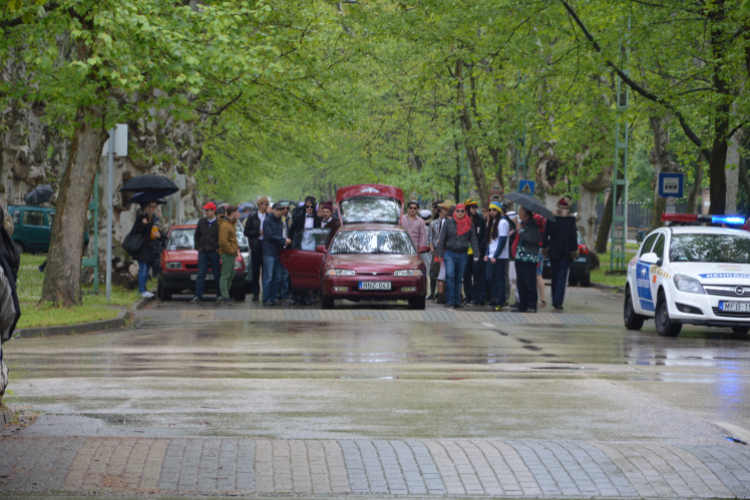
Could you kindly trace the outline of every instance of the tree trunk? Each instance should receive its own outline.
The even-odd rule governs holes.
[[[612,223],[612,209],[613,197],[610,192],[606,202],[599,227],[596,240],[595,249],[595,253],[605,253],[607,250],[607,245],[610,238],[610,231]],[[615,203],[619,203],[622,196],[623,189],[617,189],[617,199]],[[619,168],[618,175],[619,180],[624,178],[624,173],[622,169]]]
[[[714,140],[709,160],[710,200],[709,214],[715,215],[725,215],[727,185],[725,172],[728,146],[729,121],[731,104],[726,82],[722,73],[725,62],[725,44],[727,40],[721,24],[726,13],[724,0],[718,0],[709,17],[714,23],[711,33],[712,50],[714,58],[713,81],[714,90],[717,94],[715,98],[717,102],[715,107]]]
[[[687,209],[690,214],[696,213],[696,202],[699,194],[702,194],[702,186],[703,170],[702,163],[703,155],[699,153],[698,156],[698,163],[697,163],[693,181],[693,185],[688,196]]]
[[[456,63],[456,69],[455,76],[457,80],[457,99],[461,106],[459,113],[459,119],[464,136],[464,146],[466,150],[470,169],[476,186],[479,199],[484,200],[488,199],[488,190],[487,182],[482,163],[481,158],[476,147],[469,144],[469,140],[471,135],[472,125],[471,117],[468,104],[465,95],[463,79],[463,61],[459,58]]]
[[[79,108],[76,118],[77,127],[72,141],[69,161],[61,182],[56,205],[56,211],[51,233],[50,244],[40,303],[51,302],[59,306],[70,307],[81,304],[82,298],[80,283],[84,234],[88,205],[92,190],[96,173],[99,167],[102,148],[108,136],[107,132],[101,128],[94,128],[92,123],[101,123],[103,107],[98,104]]]
[[[726,195],[726,214],[737,214],[737,199],[739,187],[740,175],[739,169],[741,145],[743,130],[739,128],[730,139],[727,155],[725,173],[727,186]]]
[[[585,188],[585,186],[581,186],[579,193],[578,214],[577,226],[587,246],[593,249],[595,241],[595,232],[597,217],[596,207],[598,192],[591,191]]]
[[[651,230],[662,226],[661,214],[665,211],[666,205],[666,198],[659,197],[658,181],[660,173],[679,172],[679,165],[671,161],[671,155],[669,151],[669,123],[672,117],[668,115],[663,117],[650,116],[650,123],[654,138],[654,146],[649,155],[649,162],[654,166],[654,178],[653,182],[654,190],[654,198],[652,217]]]

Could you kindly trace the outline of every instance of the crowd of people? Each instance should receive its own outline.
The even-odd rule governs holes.
[[[562,197],[557,203],[554,223],[520,206],[515,212],[509,203],[494,201],[482,210],[475,198],[456,205],[452,200],[435,201],[431,210],[422,209],[416,200],[409,201],[399,223],[409,235],[416,250],[430,250],[421,254],[428,271],[430,293],[427,298],[447,307],[487,306],[499,311],[535,312],[537,308],[546,306],[542,267],[543,257],[549,257],[552,276],[550,297],[554,309],[562,311],[570,263],[579,256],[575,220],[570,211],[570,198]],[[262,301],[264,306],[279,306],[285,301],[309,306],[317,300],[308,292],[293,291],[290,286],[289,273],[280,261],[281,252],[290,246],[297,236],[301,237],[300,248],[315,251],[315,240],[307,241],[306,229],[329,228],[326,245],[331,242],[341,224],[330,201],[318,204],[315,197],[309,196],[299,205],[283,200],[271,204],[267,196],[257,199],[257,210],[244,217],[244,231],[251,254],[251,288],[253,301]],[[204,216],[197,223],[194,242],[198,255],[198,272],[193,302],[204,301],[205,284],[209,269],[222,271],[217,276],[217,301],[234,302],[229,295],[238,247],[236,228],[242,214],[240,206],[232,205],[220,208],[211,202],[203,206]],[[136,220],[133,231],[141,235],[145,244],[134,257],[139,263],[139,290],[145,296],[151,295],[146,291],[146,280],[153,262],[154,246],[159,238],[155,202],[147,205]],[[510,305],[513,295],[516,303]]]

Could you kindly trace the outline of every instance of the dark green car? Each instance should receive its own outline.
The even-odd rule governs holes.
[[[14,233],[12,237],[22,252],[46,253],[49,249],[51,230],[55,214],[55,208],[46,208],[31,206],[9,206],[8,211],[12,218],[14,225]],[[88,243],[88,234],[84,233],[84,244]]]

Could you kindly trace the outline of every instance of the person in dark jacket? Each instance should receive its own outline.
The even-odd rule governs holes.
[[[264,196],[257,199],[257,204],[258,210],[247,218],[245,225],[244,235],[248,238],[248,242],[251,253],[251,260],[252,272],[251,283],[253,295],[252,300],[259,301],[260,293],[260,281],[261,269],[263,265],[263,224],[267,215],[270,211],[268,198]]]
[[[542,253],[549,258],[551,270],[551,298],[554,309],[563,311],[563,303],[567,284],[567,280],[570,263],[578,257],[578,248],[576,220],[570,213],[571,200],[567,197],[563,197],[557,203],[557,207],[554,212],[555,222],[547,221],[542,240]]]
[[[445,307],[452,307],[461,308],[460,296],[461,284],[469,248],[479,248],[475,229],[471,220],[467,215],[464,204],[458,204],[455,208],[453,217],[446,220],[442,227],[436,254],[444,259],[446,274],[446,302]]]
[[[536,312],[537,305],[536,268],[539,258],[539,245],[541,236],[537,225],[533,218],[533,213],[523,207],[519,207],[519,215],[521,222],[517,231],[515,258],[515,265],[517,277],[517,286],[519,301],[510,311],[514,312]]]
[[[480,248],[472,248],[468,257],[463,277],[463,284],[465,299],[465,303],[475,305],[484,305],[486,293],[485,286],[485,265],[484,258],[486,251],[485,232],[486,234],[486,222],[483,216],[478,211],[478,202],[470,197],[464,204],[467,211],[467,215],[472,221],[476,235],[478,244]]]
[[[218,250],[219,246],[219,221],[216,215],[216,205],[212,201],[203,206],[205,213],[205,217],[201,218],[198,222],[194,236],[194,246],[198,253],[198,273],[196,281],[195,295],[191,301],[196,302],[203,300],[205,289],[205,283],[208,272],[209,264],[213,273],[216,285],[216,290],[217,300],[221,299],[220,289],[218,285],[219,280],[220,258]]]
[[[138,280],[140,297],[149,298],[153,298],[154,295],[146,290],[146,285],[153,256],[153,248],[155,239],[152,239],[152,231],[154,227],[157,204],[155,201],[142,205],[142,212],[137,214],[134,225],[132,230],[134,234],[140,234],[143,242],[139,250],[133,256],[139,264]]]
[[[283,205],[277,202],[272,206],[272,213],[268,214],[263,224],[263,304],[266,306],[276,306],[282,304],[277,298],[279,294],[281,283],[283,277],[282,266],[280,262],[280,255],[286,245],[288,245],[292,242],[284,237],[283,223],[281,218],[283,209]]]
[[[312,196],[308,196],[305,200],[304,205],[304,210],[298,213],[296,217],[293,218],[289,233],[289,238],[296,247],[295,239],[298,233],[307,229],[320,228],[322,219],[317,214],[316,198]],[[315,251],[315,248],[302,248],[308,250]]]
[[[322,205],[321,214],[322,212],[321,228],[330,228],[330,231],[327,237],[326,243],[326,247],[329,248],[332,241],[341,226],[341,222],[337,219],[333,217],[333,202],[329,201]]]

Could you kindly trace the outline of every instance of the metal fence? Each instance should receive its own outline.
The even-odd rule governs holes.
[[[637,228],[650,227],[653,215],[653,204],[650,202],[630,202],[627,206],[628,211],[627,216],[628,226],[631,228]],[[687,205],[687,201],[683,199],[675,204],[675,213],[686,213]],[[598,203],[596,208],[597,212],[597,225],[600,223],[605,205],[604,203]],[[622,215],[623,205],[619,205],[617,211],[618,215]]]

